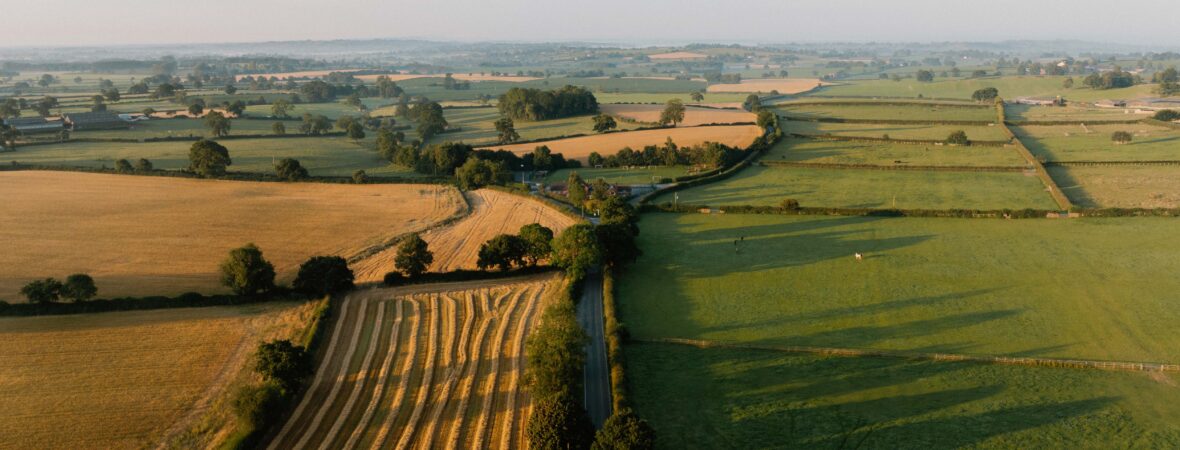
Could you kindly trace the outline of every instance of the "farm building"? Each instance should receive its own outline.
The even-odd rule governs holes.
[[[4,124],[13,128],[24,135],[47,133],[53,133],[62,131],[64,125],[59,121],[50,121],[44,118],[38,117],[33,118],[13,118],[4,120]]]
[[[111,112],[89,112],[85,113],[74,113],[62,115],[67,126],[73,131],[118,129],[123,128],[129,128],[129,123],[121,119],[118,114]]]

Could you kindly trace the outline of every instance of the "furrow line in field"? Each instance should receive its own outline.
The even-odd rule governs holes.
[[[420,381],[417,399],[414,410],[400,436],[396,448],[400,450],[409,448],[415,433],[418,422],[430,399],[429,396],[433,380],[434,368],[436,364],[438,341],[437,337],[440,331],[440,308],[437,301],[437,296],[431,295],[426,302],[434,304],[427,305],[430,309],[430,328],[426,347],[427,355],[425,360],[424,373],[423,377]]]
[[[379,302],[374,326],[370,336],[368,348],[359,371],[356,375],[356,380],[343,408],[327,434],[320,443],[319,450],[326,450],[333,442],[353,410],[366,380],[369,376],[369,370],[379,342],[384,318],[386,302]]]
[[[401,367],[399,383],[394,398],[391,403],[389,413],[382,425],[374,441],[373,447],[377,448],[384,447],[384,443],[396,421],[401,405],[405,399],[406,393],[409,388],[410,372],[417,356],[418,336],[422,327],[421,323],[423,319],[420,314],[420,309],[416,301],[411,297],[407,299],[411,307],[410,317],[415,317],[408,334],[408,340],[406,344],[407,354]]]
[[[339,393],[341,388],[347,379],[349,365],[356,351],[363,329],[367,309],[366,305],[362,303],[351,341],[345,355],[339,371],[333,383],[327,398],[321,404],[310,425],[306,427],[304,435],[293,448],[298,449],[305,448],[319,427]]]
[[[381,366],[376,386],[365,411],[360,421],[352,432],[344,447],[347,450],[354,449],[367,428],[383,396],[384,389],[388,379],[388,375],[398,349],[398,342],[400,329],[403,318],[403,302],[399,299],[395,299],[395,315],[390,336],[390,342],[386,356]]]

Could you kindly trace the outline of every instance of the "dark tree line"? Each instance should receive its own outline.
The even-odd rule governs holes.
[[[634,166],[660,166],[697,165],[715,168],[729,165],[739,161],[746,155],[743,150],[717,143],[710,142],[695,146],[685,147],[679,147],[670,139],[663,145],[649,145],[638,151],[627,147],[620,150],[615,154],[604,157],[596,152],[590,154],[588,160],[591,166],[617,167]]]
[[[498,107],[501,114],[506,117],[516,120],[545,120],[587,114],[598,113],[598,104],[596,99],[590,91],[582,87],[568,85],[556,90],[543,90],[528,88],[511,88],[499,98]]]

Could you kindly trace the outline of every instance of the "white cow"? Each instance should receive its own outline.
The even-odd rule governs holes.
[[[863,255],[860,253],[854,253],[856,261],[863,261]]]

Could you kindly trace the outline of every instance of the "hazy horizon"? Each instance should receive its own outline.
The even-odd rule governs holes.
[[[65,0],[49,14],[43,6],[28,1],[2,7],[14,25],[0,29],[0,47],[64,47],[211,44],[312,40],[415,39],[439,41],[550,42],[584,42],[650,45],[691,43],[990,42],[1029,40],[1071,40],[1175,48],[1176,42],[1168,40],[1180,3],[1150,0],[1111,10],[1094,1],[1039,1],[997,0],[985,3],[948,5],[944,0],[912,0],[865,4],[848,0],[779,2],[760,0],[726,3],[698,1],[653,0],[640,3],[617,0],[602,0],[589,6],[567,2],[532,0],[501,0],[493,3],[474,0],[455,0],[443,8],[428,3],[384,2],[377,0],[353,0],[347,6],[306,0],[252,0],[247,3],[224,0],[208,0],[199,8],[154,4],[130,11],[126,3],[107,0]]]

